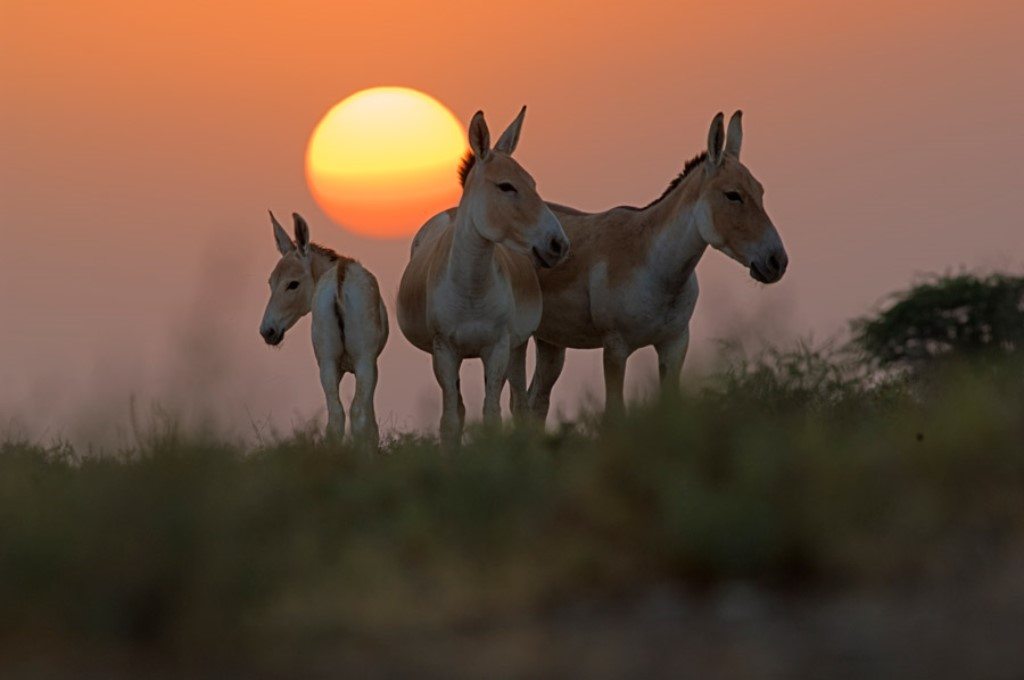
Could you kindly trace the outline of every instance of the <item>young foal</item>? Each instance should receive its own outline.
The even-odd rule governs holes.
[[[730,119],[727,142],[720,112],[710,126],[707,152],[690,161],[661,197],[644,208],[618,207],[602,213],[591,214],[551,204],[573,244],[573,256],[558,269],[538,272],[543,292],[543,317],[536,334],[537,362],[529,393],[531,411],[546,419],[551,391],[563,368],[565,348],[603,348],[607,410],[614,411],[622,408],[624,371],[628,357],[639,347],[653,345],[657,350],[662,389],[678,390],[680,370],[687,350],[690,321],[699,292],[694,269],[709,244],[749,269],[751,277],[762,283],[776,283],[785,273],[788,261],[781,239],[763,207],[763,187],[740,161],[742,136],[741,111]]]
[[[374,408],[374,393],[377,381],[377,359],[386,344],[388,333],[388,319],[376,278],[358,262],[309,241],[309,229],[301,215],[294,214],[295,241],[293,242],[271,212],[276,245],[282,256],[269,278],[271,293],[260,328],[260,333],[268,345],[278,345],[283,341],[285,332],[306,314],[312,312],[312,340],[328,411],[328,434],[342,437],[345,430],[345,413],[339,397],[339,383],[345,373],[355,373],[356,389],[351,406],[352,436],[375,445],[380,441]]]
[[[450,445],[460,441],[465,411],[460,391],[459,370],[464,359],[480,357],[484,365],[485,383],[484,419],[488,422],[500,421],[500,395],[510,368],[514,412],[524,412],[526,405],[525,351],[527,342],[541,318],[541,295],[534,266],[551,267],[565,258],[570,245],[557,219],[537,194],[534,180],[511,156],[517,144],[525,112],[525,107],[492,149],[483,113],[478,111],[470,124],[469,139],[472,155],[465,159],[460,170],[464,190],[458,207],[433,217],[418,232],[398,293],[398,322],[403,333],[414,346],[432,354],[434,371],[443,393],[443,409],[440,425],[442,441]]]

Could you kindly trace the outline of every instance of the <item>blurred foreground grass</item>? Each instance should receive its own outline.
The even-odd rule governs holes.
[[[663,587],[682,589],[696,598],[725,584],[743,583],[767,592],[794,594],[885,591],[931,584],[960,586],[993,571],[1024,548],[1024,378],[1019,366],[983,371],[955,367],[922,385],[870,385],[849,377],[826,356],[805,350],[738,362],[680,400],[639,406],[618,422],[582,422],[547,433],[535,430],[475,431],[459,453],[441,454],[432,440],[398,435],[376,456],[298,435],[253,450],[160,426],[119,455],[84,456],[69,448],[7,440],[0,455],[0,658],[11,668],[32,669],[40,656],[130,654],[200,664],[278,658],[311,658],[352,641],[388,657],[388,640],[427,635],[437,642],[477,626],[542,617],[580,602],[621,598]]]

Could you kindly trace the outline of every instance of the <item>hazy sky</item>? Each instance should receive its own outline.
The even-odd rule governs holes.
[[[745,110],[744,161],[767,188],[766,203],[790,253],[791,267],[782,283],[765,288],[720,253],[709,251],[698,268],[703,291],[694,320],[690,371],[714,354],[714,338],[740,332],[746,338],[828,337],[920,273],[965,267],[1020,270],[1024,262],[1019,163],[1024,151],[1023,3],[1018,0],[832,3],[786,0],[710,2],[422,2],[63,2],[3,0],[0,9],[0,205],[3,217],[0,269],[0,428],[17,422],[34,433],[109,436],[82,428],[109,418],[125,421],[132,394],[144,405],[155,398],[192,414],[208,412],[239,432],[269,422],[285,428],[324,412],[305,319],[277,352],[264,346],[257,331],[276,254],[265,210],[304,213],[317,240],[361,260],[378,275],[391,312],[409,242],[379,242],[353,236],[328,222],[308,194],[303,173],[304,146],[316,122],[335,102],[364,87],[399,84],[423,90],[447,104],[464,123],[480,107],[495,129],[503,127],[524,103],[530,106],[518,154],[546,198],[588,209],[648,202],[705,142],[708,124],[717,111]],[[396,326],[382,360],[377,405],[384,427],[434,427],[441,403],[428,356],[409,346]],[[575,351],[556,393],[556,407],[570,412],[586,392],[600,392],[599,354]],[[646,351],[629,371],[637,390],[655,369]],[[472,413],[478,409],[479,368],[463,369]]]

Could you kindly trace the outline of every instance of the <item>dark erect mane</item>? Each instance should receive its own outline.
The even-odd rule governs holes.
[[[329,263],[339,263],[339,271],[341,272],[349,264],[357,261],[353,258],[342,255],[330,248],[314,243],[310,243],[310,248],[312,252],[328,259]]]
[[[476,161],[476,158],[472,151],[467,151],[460,162],[458,170],[459,181],[461,186],[465,186],[466,179],[469,173],[474,166]]]
[[[687,177],[707,159],[707,152],[705,151],[697,155],[686,162],[683,169],[669,184],[663,193],[644,207],[624,206],[625,208],[635,210],[643,210],[652,206],[662,201]]]
[[[337,261],[341,256],[334,250],[324,246],[314,243],[310,243],[310,249],[315,253],[328,258],[331,262]]]

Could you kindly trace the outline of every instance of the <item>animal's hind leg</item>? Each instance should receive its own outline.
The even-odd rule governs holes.
[[[486,349],[482,355],[482,359],[484,367],[485,389],[483,412],[484,422],[489,425],[495,425],[501,423],[501,411],[500,400],[502,391],[507,378],[510,361],[510,338],[505,334],[499,341]]]
[[[372,360],[367,360],[357,363],[354,372],[356,380],[356,386],[351,408],[352,430],[353,436],[372,446],[377,446],[379,442],[379,431],[374,409],[374,395],[378,377],[376,362]]]
[[[535,369],[528,395],[530,411],[542,424],[546,421],[550,404],[550,394],[564,367],[565,349],[549,343],[535,337],[536,359]]]
[[[529,409],[526,385],[526,363],[527,341],[511,350],[508,377],[508,381],[510,385],[510,405],[513,416],[517,422],[523,421],[528,414]]]
[[[345,413],[339,396],[339,386],[342,375],[337,363],[332,360],[321,361],[319,367],[321,384],[324,392],[328,415],[327,436],[341,438],[345,435]]]
[[[680,391],[680,373],[687,352],[689,341],[689,332],[687,328],[679,336],[656,346],[662,395],[677,395]]]
[[[453,447],[460,443],[464,420],[465,410],[460,390],[459,373],[462,361],[448,344],[436,338],[433,344],[432,358],[435,376],[442,390],[442,412],[439,429],[441,441],[444,446]]]

